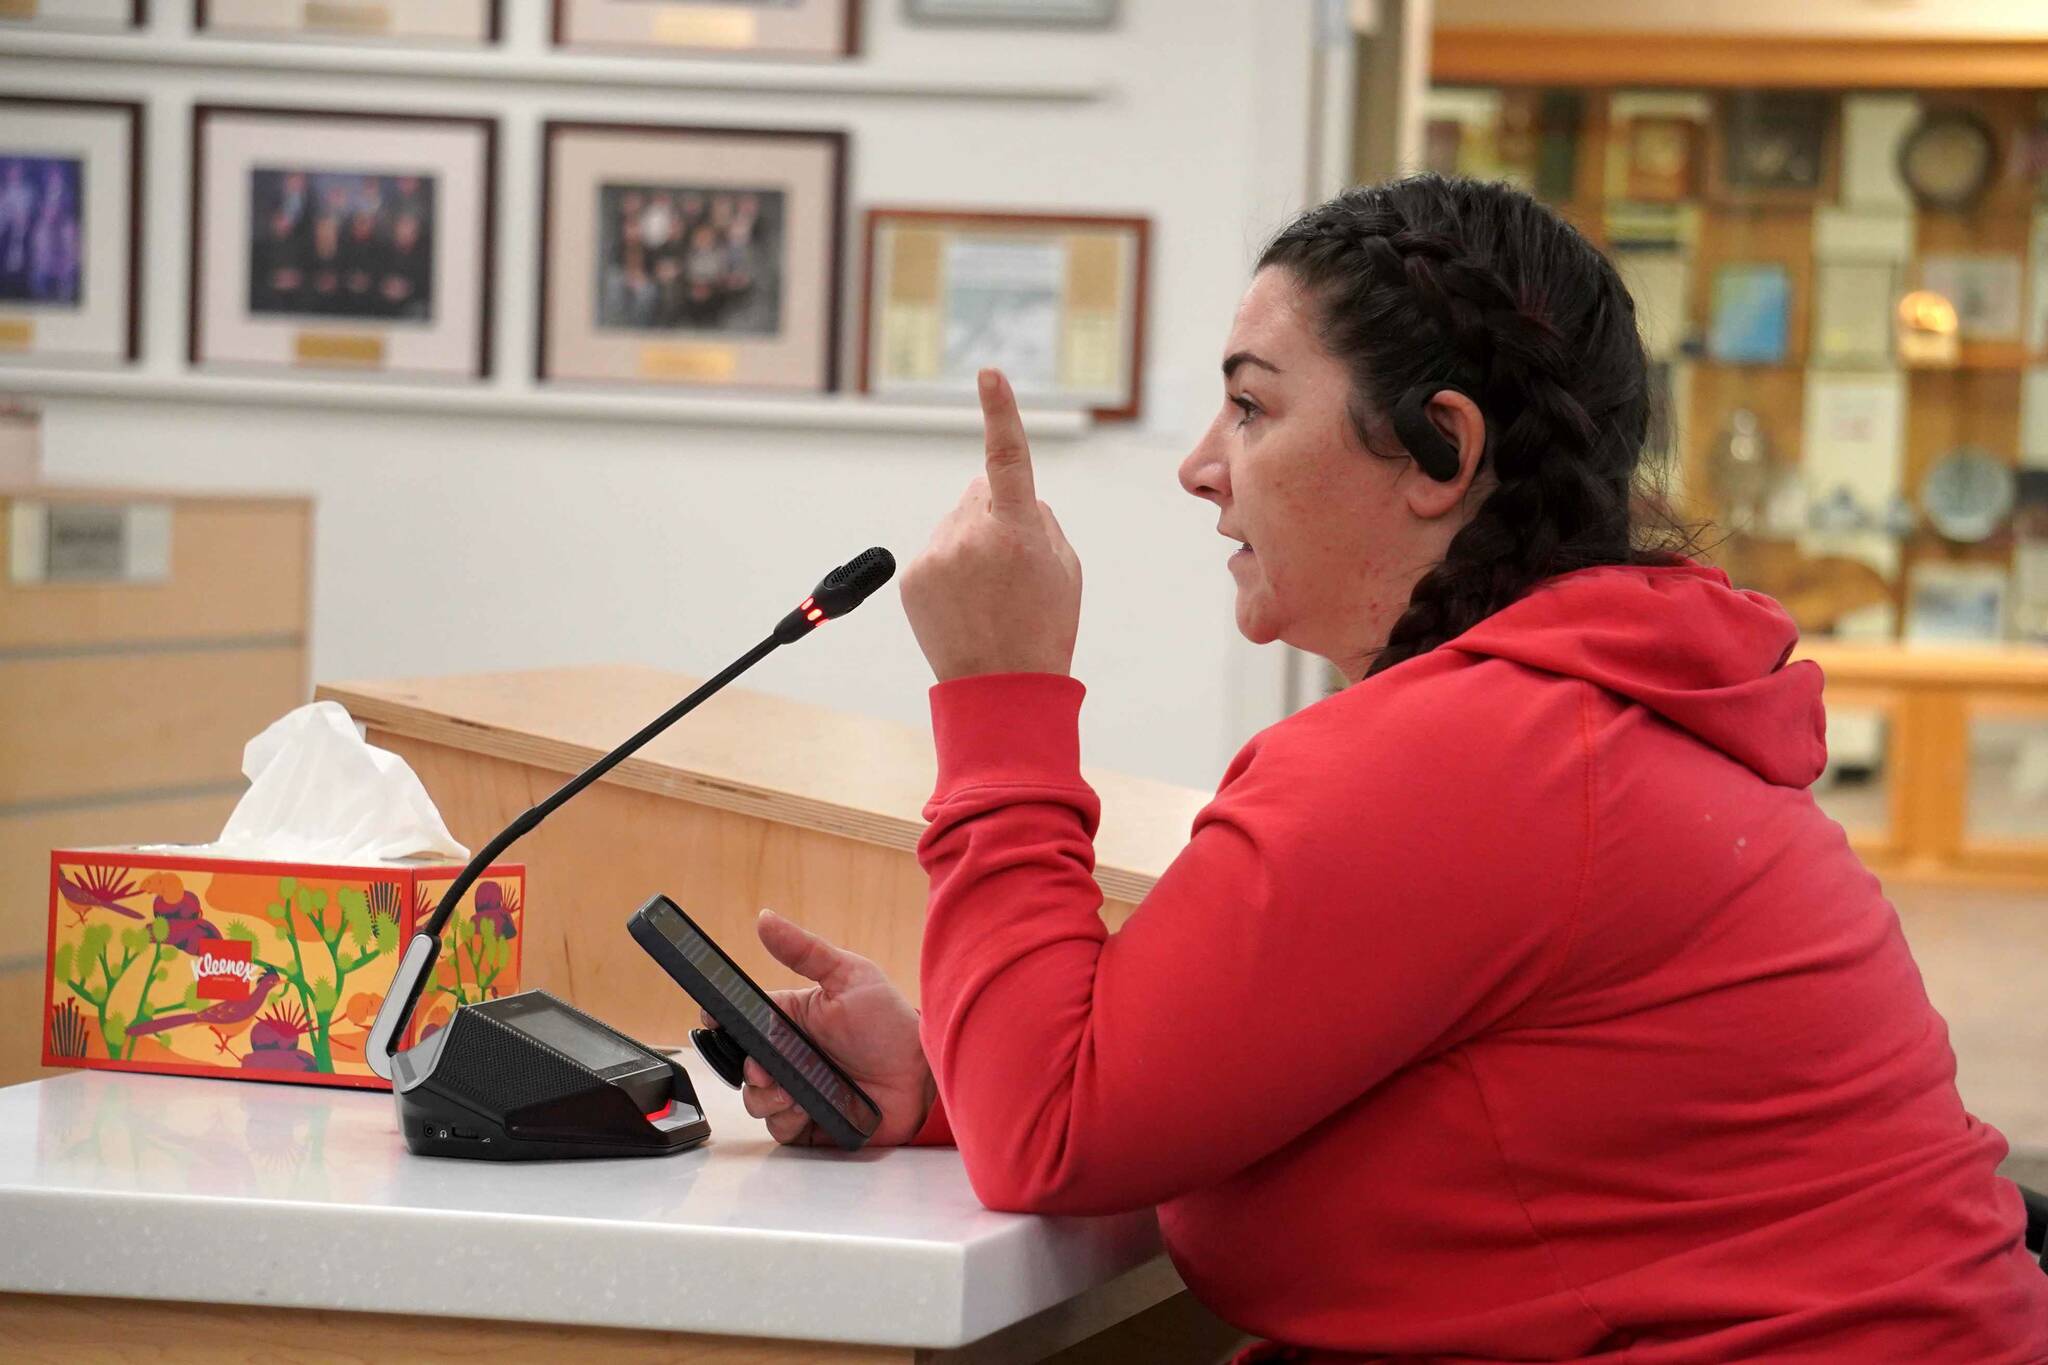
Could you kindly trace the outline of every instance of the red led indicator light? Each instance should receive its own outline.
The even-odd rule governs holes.
[[[821,609],[813,608],[806,615],[807,620],[814,623],[821,619],[823,613]]]
[[[658,1122],[670,1116],[675,1104],[671,1101],[666,1103],[658,1110],[644,1115],[649,1122]]]

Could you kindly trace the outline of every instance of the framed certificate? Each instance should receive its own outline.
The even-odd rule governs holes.
[[[819,392],[836,389],[847,136],[842,132],[551,121],[544,132],[539,378],[662,386],[756,388]]]
[[[1088,408],[1101,420],[1135,420],[1140,404],[1149,224],[1144,218],[875,207],[868,212],[861,388],[892,397],[972,400],[978,369],[1000,366],[1025,403]]]
[[[0,362],[109,364],[133,360],[138,354],[137,302],[140,265],[140,139],[144,114],[139,104],[0,96]]]
[[[144,23],[146,0],[0,0],[0,32],[13,25],[68,29],[122,30],[139,27]]]
[[[726,54],[790,58],[834,59],[854,55],[859,49],[860,0],[554,0],[553,40],[559,46],[687,55]]]
[[[462,43],[494,43],[498,37],[500,0],[196,0],[195,25],[200,31],[279,38],[382,38],[440,40]]]
[[[485,118],[202,105],[194,113],[190,361],[200,368],[249,367],[436,378],[476,378],[489,374],[495,122]]]
[[[1890,364],[1894,346],[1892,324],[1901,290],[1897,263],[1884,259],[1823,258],[1815,262],[1813,305],[1812,363],[1843,368],[1882,369]]]

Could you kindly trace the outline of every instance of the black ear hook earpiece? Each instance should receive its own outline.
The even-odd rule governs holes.
[[[1470,398],[1470,394],[1456,384],[1434,383],[1413,387],[1395,404],[1391,417],[1395,433],[1426,475],[1440,482],[1453,481],[1459,473],[1459,449],[1428,419],[1426,406],[1439,394],[1448,391]]]

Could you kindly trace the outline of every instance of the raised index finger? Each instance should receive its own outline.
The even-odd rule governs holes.
[[[992,368],[979,371],[978,390],[984,418],[986,450],[986,469],[992,508],[998,516],[1035,514],[1037,500],[1028,444],[1012,388],[1000,371]]]

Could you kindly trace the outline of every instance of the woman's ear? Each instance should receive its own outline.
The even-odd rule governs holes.
[[[1419,518],[1433,520],[1449,515],[1459,507],[1477,474],[1486,445],[1486,418],[1471,398],[1456,389],[1444,388],[1435,393],[1424,406],[1424,416],[1457,453],[1458,465],[1456,476],[1442,481],[1430,477],[1414,465],[1405,481],[1407,501],[1411,511]]]

